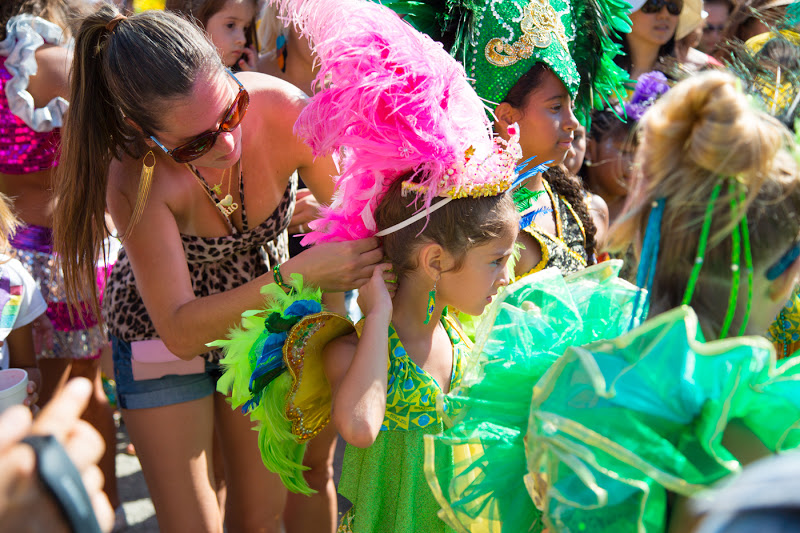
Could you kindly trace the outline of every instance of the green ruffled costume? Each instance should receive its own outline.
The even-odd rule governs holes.
[[[409,358],[394,329],[389,327],[389,375],[386,412],[382,428],[374,443],[369,448],[346,447],[339,492],[354,504],[343,518],[340,532],[385,532],[406,533],[452,531],[436,516],[439,507],[427,485],[422,467],[424,459],[423,436],[442,433],[445,419],[449,410],[448,403],[436,381]],[[467,340],[448,316],[442,322],[453,345],[453,367],[449,391],[460,384],[469,347]],[[452,460],[446,453],[436,458],[442,468],[452,465]],[[442,403],[443,416],[436,411],[437,399]]]
[[[301,276],[292,275],[291,284],[295,290],[289,296],[274,284],[262,288],[265,299],[264,308],[243,313],[241,326],[233,329],[227,338],[212,344],[223,348],[225,355],[221,362],[226,371],[218,382],[218,390],[230,396],[233,409],[242,408],[257,425],[261,455],[266,468],[280,475],[285,486],[294,492],[309,494],[313,492],[304,479],[302,462],[307,441],[317,435],[330,422],[331,390],[323,370],[322,351],[332,339],[361,330],[347,319],[322,309],[320,291],[303,287]],[[381,430],[374,443],[366,449],[347,446],[339,491],[354,504],[340,523],[340,531],[371,532],[445,532],[452,531],[437,517],[438,505],[427,484],[423,470],[424,453],[423,435],[441,433],[451,411],[439,385],[430,375],[409,358],[395,330],[390,324],[387,365],[388,379],[386,412]],[[448,390],[459,387],[471,343],[452,318],[443,315],[441,322],[453,346],[452,372]],[[437,460],[440,469],[452,466],[452,459],[443,453]]]
[[[442,515],[457,531],[525,531],[662,532],[667,519],[667,490],[688,497],[741,467],[720,441],[726,425],[736,418],[773,451],[795,448],[800,442],[800,362],[786,359],[776,369],[773,347],[763,338],[745,337],[705,343],[693,311],[685,306],[663,314],[628,332],[638,289],[616,278],[620,262],[613,261],[588,268],[565,279],[549,270],[515,282],[493,306],[489,321],[483,324],[476,342],[479,365],[466,375],[461,387],[450,393],[451,404],[461,408],[453,427],[440,436],[426,437],[426,475],[443,508]],[[434,464],[440,454],[461,456],[453,468],[440,468]]]

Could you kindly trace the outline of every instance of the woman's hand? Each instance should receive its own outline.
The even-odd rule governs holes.
[[[392,301],[396,288],[396,276],[391,270],[391,264],[383,263],[374,267],[373,274],[369,281],[359,289],[358,304],[365,316],[369,316],[372,312],[383,313],[390,318],[393,308]]]
[[[383,258],[383,251],[377,238],[367,238],[354,241],[317,244],[299,254],[282,265],[281,270],[284,279],[288,282],[290,273],[299,273],[303,275],[305,283],[318,287],[325,291],[334,292],[352,290],[360,287],[372,277],[374,268]]]
[[[289,235],[306,233],[309,230],[308,225],[309,222],[318,218],[320,205],[309,189],[304,188],[297,191],[295,209],[288,230]]]
[[[257,71],[257,54],[255,50],[251,47],[244,48],[242,56],[237,62],[240,71]]]

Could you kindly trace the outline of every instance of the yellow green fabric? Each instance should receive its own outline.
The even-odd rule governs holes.
[[[424,454],[423,435],[440,433],[444,428],[443,418],[436,410],[437,397],[443,396],[441,388],[429,374],[410,359],[394,329],[390,327],[387,403],[384,423],[374,443],[369,448],[346,447],[339,490],[342,495],[353,503],[353,508],[344,518],[339,531],[412,533],[421,532],[443,533],[451,530],[437,516],[438,506],[426,482],[423,467]],[[453,345],[453,367],[449,389],[459,386],[469,350],[468,342],[450,317],[443,317],[442,323]],[[437,459],[442,468],[450,461],[444,454]],[[442,412],[450,412],[449,407],[445,407]]]

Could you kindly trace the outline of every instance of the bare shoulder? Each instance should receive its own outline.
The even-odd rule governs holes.
[[[335,394],[338,389],[339,384],[349,368],[355,355],[358,343],[358,336],[355,332],[335,339],[329,342],[324,348],[322,353],[323,357],[324,372]]]
[[[28,92],[33,96],[35,107],[43,107],[55,97],[69,98],[69,75],[72,59],[72,52],[68,49],[57,45],[44,44],[36,51],[35,56],[37,64],[37,74],[29,78]]]
[[[267,113],[267,116],[283,117],[291,120],[292,124],[301,110],[307,105],[308,97],[303,91],[291,84],[276,77],[257,72],[243,72],[236,75],[245,86],[250,94],[251,100],[251,106],[256,106],[261,113]]]

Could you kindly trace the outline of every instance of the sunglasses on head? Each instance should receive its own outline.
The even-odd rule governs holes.
[[[204,133],[185,143],[173,149],[168,149],[151,134],[150,139],[162,150],[174,160],[179,163],[187,163],[199,158],[212,148],[220,134],[224,132],[230,132],[236,129],[245,115],[249,104],[249,94],[241,83],[230,70],[226,70],[238,85],[239,90],[234,100],[224,115],[217,130]]]
[[[665,6],[669,14],[676,16],[681,14],[683,6],[683,0],[647,0],[647,2],[640,8],[641,12],[648,14],[659,13]]]

